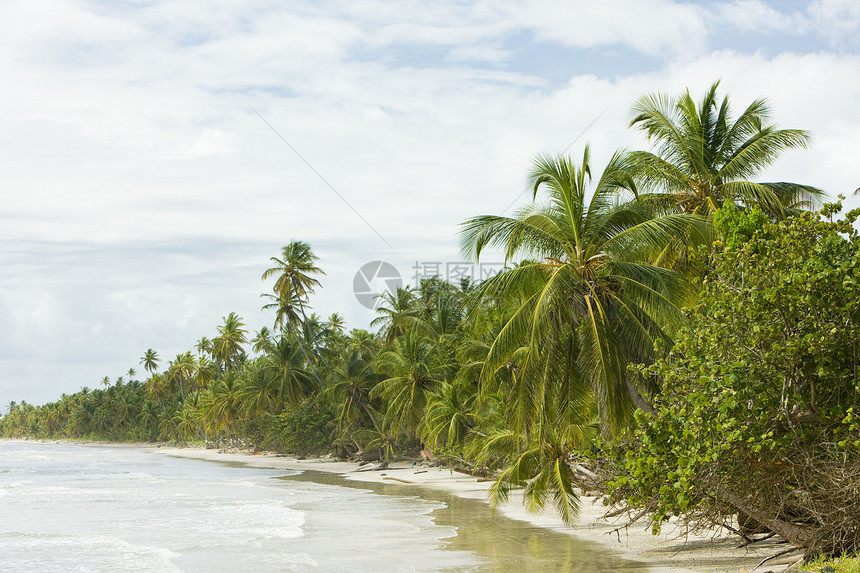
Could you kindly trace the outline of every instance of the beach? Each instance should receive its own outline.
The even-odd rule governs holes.
[[[685,535],[670,523],[665,525],[661,534],[654,537],[644,520],[625,528],[625,517],[603,519],[606,509],[596,497],[581,497],[581,513],[572,527],[567,527],[550,509],[537,514],[528,512],[515,491],[508,502],[497,509],[503,516],[602,545],[621,556],[646,564],[650,573],[737,573],[745,569],[750,572],[763,560],[786,548],[776,537],[740,549],[741,540],[737,536],[727,537],[716,532],[711,535]],[[411,488],[420,496],[423,489],[442,491],[467,499],[486,500],[490,482],[443,467],[427,467],[404,462],[394,462],[384,469],[372,470],[373,464],[360,467],[358,463],[325,459],[298,459],[278,454],[142,445],[138,447],[164,455],[220,462],[237,463],[259,468],[326,472],[340,475],[345,479],[359,482],[393,484],[403,488]],[[798,559],[797,553],[770,561],[757,570],[781,572]]]

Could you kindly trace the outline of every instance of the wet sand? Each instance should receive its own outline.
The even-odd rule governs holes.
[[[550,510],[536,514],[528,512],[522,502],[522,497],[512,494],[510,501],[497,510],[506,517],[601,545],[620,557],[644,564],[651,573],[738,573],[744,568],[750,571],[762,560],[785,548],[775,538],[740,549],[738,537],[725,537],[715,533],[710,536],[685,536],[670,524],[666,524],[660,536],[653,536],[644,522],[615,531],[626,522],[623,518],[604,520],[605,508],[597,498],[582,497],[580,517],[569,528]],[[413,466],[407,463],[393,463],[386,469],[375,471],[360,471],[357,463],[321,459],[303,460],[271,454],[231,452],[226,453],[215,449],[164,447],[143,445],[139,447],[161,454],[212,461],[240,463],[255,467],[298,470],[338,474],[348,480],[376,484],[397,484],[399,492],[414,489],[417,496],[433,490],[472,500],[485,501],[490,482],[478,481],[475,477],[445,468]],[[782,571],[794,558],[771,561],[760,570]]]

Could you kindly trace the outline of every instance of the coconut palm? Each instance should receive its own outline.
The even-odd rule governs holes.
[[[264,326],[255,334],[255,336],[251,339],[252,349],[255,353],[261,354],[266,352],[270,349],[272,344],[271,339],[271,333],[268,327]]]
[[[245,352],[242,346],[247,343],[247,331],[242,327],[246,326],[235,312],[231,312],[228,316],[222,318],[225,323],[217,327],[219,335],[211,341],[211,352],[213,356],[217,361],[219,365],[223,365],[226,370],[232,370],[245,358]]]
[[[332,402],[338,406],[337,418],[339,435],[343,436],[351,426],[360,424],[368,419],[376,431],[380,431],[377,421],[377,415],[371,405],[370,392],[377,383],[381,380],[381,376],[374,371],[372,362],[367,354],[362,352],[361,348],[354,346],[341,356],[340,360],[331,371],[332,383],[327,392]]]
[[[392,348],[380,354],[378,360],[378,370],[387,376],[369,392],[370,399],[382,398],[386,404],[384,427],[391,430],[394,435],[414,436],[426,408],[428,398],[452,372],[453,364],[440,363],[434,345],[411,329],[396,340]]]
[[[198,360],[189,352],[177,355],[173,361],[169,363],[167,374],[170,381],[177,384],[180,394],[181,399],[185,401],[185,388],[191,383],[198,366]]]
[[[271,302],[263,306],[263,309],[273,308],[277,312],[275,326],[286,327],[299,343],[299,347],[320,387],[323,385],[309,352],[301,340],[299,325],[307,321],[304,309],[314,288],[319,285],[319,281],[312,275],[325,274],[315,263],[319,258],[311,251],[310,245],[301,241],[293,241],[282,249],[282,256],[269,259],[276,265],[264,271],[262,277],[263,281],[275,275],[276,279],[273,289],[274,294],[264,294]]]
[[[421,430],[422,439],[428,447],[434,449],[439,446],[446,446],[451,447],[462,444],[470,429],[476,425],[477,419],[475,408],[476,395],[473,388],[468,385],[464,380],[457,380],[450,383],[443,384],[438,391],[433,393],[430,397]]]
[[[515,448],[521,455],[515,465],[536,469],[533,476],[544,475],[559,463],[558,448],[573,448],[597,406],[605,433],[612,434],[628,422],[634,406],[649,409],[641,384],[627,373],[627,364],[651,361],[656,341],[668,340],[673,326],[683,320],[677,305],[687,294],[686,283],[678,273],[647,263],[668,244],[702,227],[701,216],[677,214],[654,218],[649,207],[635,200],[621,202],[624,191],[636,192],[620,154],[614,155],[590,193],[591,169],[587,146],[580,165],[565,157],[537,157],[529,177],[536,200],[542,190],[546,201],[527,206],[512,217],[482,216],[465,221],[461,234],[464,252],[476,258],[488,247],[502,248],[507,263],[521,257],[524,261],[477,286],[472,296],[523,301],[494,339],[482,367],[481,382],[494,392],[500,372],[505,373],[508,397],[508,422],[519,441]],[[562,516],[572,516],[576,509],[567,485],[557,492]],[[531,490],[533,507],[541,506],[545,492]],[[503,474],[503,479],[522,479],[520,470]]]
[[[391,343],[405,332],[408,327],[410,319],[414,318],[417,312],[413,305],[415,301],[415,293],[408,287],[403,288],[397,288],[395,292],[387,291],[380,296],[381,300],[376,309],[376,313],[381,315],[370,322],[371,326],[380,325],[380,332],[387,344]]]
[[[296,408],[311,392],[312,380],[309,374],[304,368],[301,346],[287,336],[280,336],[275,342],[270,352],[263,358],[262,369],[263,373],[269,377],[280,407],[287,403]]]
[[[547,203],[528,206],[513,217],[481,216],[465,221],[462,233],[464,252],[477,258],[486,247],[502,247],[507,261],[519,256],[540,258],[528,260],[485,281],[475,290],[476,296],[519,297],[524,301],[495,339],[484,365],[484,380],[522,347],[526,349],[523,368],[530,376],[520,377],[530,402],[535,400],[547,390],[539,381],[548,367],[544,360],[574,360],[560,374],[572,383],[581,373],[590,384],[607,428],[613,429],[626,420],[633,404],[648,407],[626,370],[628,362],[647,362],[658,339],[668,339],[669,327],[682,319],[676,304],[684,299],[687,284],[679,274],[644,262],[670,242],[702,228],[702,219],[694,215],[676,214],[655,218],[639,201],[619,202],[616,196],[625,190],[636,190],[623,168],[622,156],[615,154],[588,197],[587,188],[592,176],[587,146],[580,167],[568,158],[537,157],[529,178],[536,199],[540,190],[546,191]],[[543,407],[536,403],[536,413]]]
[[[157,352],[150,348],[145,351],[143,356],[140,361],[140,363],[148,373],[153,374],[157,370],[159,359]]]
[[[271,257],[270,259],[275,265],[265,271],[262,276],[263,281],[275,275],[276,279],[274,290],[276,294],[291,292],[305,300],[313,291],[314,287],[319,286],[319,281],[312,275],[326,274],[314,264],[319,258],[312,252],[309,244],[302,241],[293,241],[283,248],[281,257]]]
[[[748,106],[737,119],[732,118],[729,97],[717,100],[718,81],[712,85],[698,105],[688,91],[676,98],[661,94],[650,94],[639,99],[632,108],[635,116],[629,125],[644,132],[655,148],[654,152],[638,151],[627,154],[629,166],[645,193],[642,197],[665,209],[710,216],[725,200],[749,207],[757,205],[773,217],[781,218],[798,210],[815,206],[823,196],[823,191],[810,186],[789,182],[755,183],[750,180],[787,150],[806,147],[810,139],[809,132],[795,129],[779,129],[767,123],[770,111],[766,99],[758,99]]]

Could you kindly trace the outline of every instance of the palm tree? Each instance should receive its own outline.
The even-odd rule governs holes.
[[[529,177],[535,200],[543,189],[546,203],[527,206],[512,217],[480,216],[465,221],[461,234],[464,253],[479,258],[486,247],[502,248],[507,263],[519,257],[526,260],[479,285],[472,296],[523,301],[494,339],[483,365],[481,379],[487,387],[496,387],[498,372],[508,372],[508,416],[521,457],[515,465],[535,469],[540,476],[560,460],[558,448],[572,448],[591,417],[596,402],[605,432],[611,435],[628,422],[633,406],[651,409],[642,395],[643,388],[627,372],[627,364],[651,361],[657,340],[668,340],[672,327],[683,320],[677,305],[687,295],[686,283],[678,273],[647,263],[668,244],[703,226],[701,217],[681,213],[654,218],[649,207],[635,200],[624,203],[618,198],[627,190],[635,195],[635,185],[625,170],[620,153],[612,158],[588,196],[591,173],[589,151],[586,147],[580,166],[565,157],[537,157]],[[572,515],[576,507],[565,485],[557,500],[565,507],[562,517]],[[525,455],[538,456],[539,465],[525,464]],[[521,473],[503,473],[503,479],[521,479]],[[546,492],[535,490],[532,502],[538,503]]]
[[[644,132],[656,148],[655,152],[639,151],[628,153],[627,161],[638,183],[650,192],[641,198],[671,212],[695,213],[708,217],[726,200],[748,207],[757,205],[773,217],[782,218],[798,210],[815,206],[824,195],[822,191],[810,186],[787,182],[755,183],[750,180],[787,150],[806,147],[810,139],[808,132],[795,129],[778,129],[773,125],[767,125],[770,110],[765,99],[757,99],[736,119],[732,118],[728,96],[718,101],[719,80],[712,85],[698,106],[688,91],[675,99],[662,94],[650,94],[639,99],[632,108],[636,115],[629,125]]]
[[[270,259],[275,265],[265,271],[262,276],[263,281],[275,275],[274,295],[263,294],[273,302],[263,306],[264,309],[275,308],[277,312],[275,326],[286,326],[298,342],[300,348],[320,387],[324,386],[308,351],[302,343],[298,325],[307,321],[304,309],[310,295],[319,282],[313,275],[326,274],[314,264],[319,258],[312,252],[309,244],[301,241],[293,241],[282,249],[282,258],[274,257]]]
[[[394,293],[387,291],[381,295],[382,300],[375,310],[380,316],[371,321],[371,326],[381,325],[380,331],[386,343],[390,344],[405,332],[408,326],[410,319],[416,315],[416,310],[413,305],[415,301],[415,293],[408,287],[396,289]]]
[[[143,365],[144,369],[151,374],[152,374],[157,370],[159,359],[157,352],[150,348],[145,351],[145,353],[140,361],[140,364]]]
[[[177,384],[180,392],[180,396],[183,402],[185,399],[185,387],[192,381],[198,365],[196,358],[189,352],[177,355],[175,359],[169,364],[168,373],[169,379]]]
[[[266,370],[261,366],[262,359],[248,362],[243,368],[241,376],[241,387],[240,391],[242,412],[247,415],[254,416],[267,412],[276,412],[280,407],[281,403],[276,394],[273,382],[272,372]]]
[[[365,418],[370,421],[376,431],[380,432],[375,413],[371,406],[370,392],[381,379],[380,375],[374,371],[372,362],[367,354],[362,352],[361,348],[355,346],[341,355],[341,359],[335,366],[332,372],[332,384],[327,390],[333,402],[339,404],[337,416],[338,426],[338,433],[342,438],[349,428],[355,425],[360,425]]]
[[[370,399],[380,397],[386,402],[384,426],[396,435],[414,436],[424,414],[429,397],[452,372],[452,365],[439,362],[438,357],[433,345],[414,331],[410,330],[396,340],[392,348],[380,354],[378,360],[378,370],[387,376],[369,392]]]
[[[271,347],[271,333],[267,326],[263,326],[251,340],[252,348],[253,351],[259,354],[267,352]]]
[[[237,364],[243,360],[245,352],[241,345],[247,344],[247,332],[243,327],[245,326],[241,318],[235,312],[231,312],[228,316],[222,318],[225,323],[217,328],[219,336],[211,341],[211,352],[214,358],[228,370],[232,370]]]
[[[513,217],[481,216],[465,221],[462,235],[464,252],[477,258],[487,246],[502,247],[508,261],[518,256],[539,256],[541,260],[528,260],[485,281],[474,291],[476,296],[519,297],[524,301],[495,339],[484,366],[484,380],[520,348],[527,348],[523,369],[541,379],[546,366],[543,360],[565,345],[567,349],[557,359],[575,358],[579,363],[566,365],[564,376],[571,377],[576,371],[585,372],[608,428],[614,428],[625,421],[632,402],[648,408],[626,371],[627,363],[649,361],[656,340],[669,338],[667,328],[682,319],[677,305],[687,293],[685,280],[677,273],[645,262],[670,242],[702,228],[702,219],[694,215],[677,214],[654,218],[647,207],[636,201],[618,202],[617,193],[636,188],[624,170],[621,155],[615,154],[587,199],[587,188],[591,178],[589,150],[586,146],[581,166],[566,158],[538,157],[529,178],[536,199],[540,189],[546,189],[548,204],[528,206]],[[543,386],[523,388],[529,392],[544,392]]]
[[[477,416],[475,410],[476,393],[464,380],[457,380],[451,383],[444,383],[439,390],[431,395],[429,401],[421,431],[422,438],[428,448],[435,448],[439,446],[446,446],[451,447],[462,444],[470,429],[477,424]]]
[[[204,336],[196,342],[195,348],[197,349],[198,355],[202,356],[206,354],[211,354],[213,350],[213,341],[208,338]]]
[[[296,408],[310,393],[312,381],[307,371],[303,369],[301,346],[293,341],[287,336],[280,336],[273,346],[270,353],[263,358],[262,370],[270,378],[279,406],[287,403]]]
[[[269,258],[275,265],[263,272],[262,279],[266,280],[272,276],[276,276],[274,290],[276,294],[291,292],[305,300],[313,291],[314,287],[319,286],[319,281],[311,275],[326,274],[314,264],[319,258],[312,252],[309,244],[302,241],[293,241],[282,249],[282,258],[273,257]]]

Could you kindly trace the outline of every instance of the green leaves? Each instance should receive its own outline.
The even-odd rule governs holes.
[[[701,307],[689,313],[690,323],[678,336],[670,354],[641,372],[660,379],[664,388],[653,416],[637,415],[640,426],[629,437],[632,443],[625,459],[625,478],[614,481],[612,495],[651,510],[654,527],[672,515],[682,515],[697,524],[718,519],[725,513],[751,510],[747,504],[737,505],[750,493],[754,506],[778,515],[789,507],[792,515],[816,515],[823,539],[839,528],[826,520],[843,518],[829,511],[843,502],[826,500],[828,495],[855,495],[826,480],[851,471],[852,455],[860,445],[860,425],[854,417],[860,395],[857,390],[860,365],[860,287],[854,279],[860,260],[860,237],[841,222],[825,223],[810,215],[765,224],[754,210],[743,213],[724,206],[720,223],[724,236],[733,237],[713,255],[714,267],[704,283]]]
[[[784,182],[772,183],[756,183],[749,181],[787,150],[806,147],[810,137],[807,132],[800,130],[781,130],[765,123],[770,113],[765,100],[756,100],[736,119],[732,121],[728,97],[719,102],[717,95],[718,82],[714,82],[698,105],[687,92],[674,99],[664,94],[653,94],[639,99],[632,108],[635,115],[629,126],[642,130],[655,147],[654,152],[637,151],[627,155],[626,162],[638,185],[641,198],[656,194],[669,197],[676,210],[710,217],[726,201],[750,207],[758,205],[769,215],[780,218],[804,208],[814,207],[823,195],[822,191],[810,186]]]

